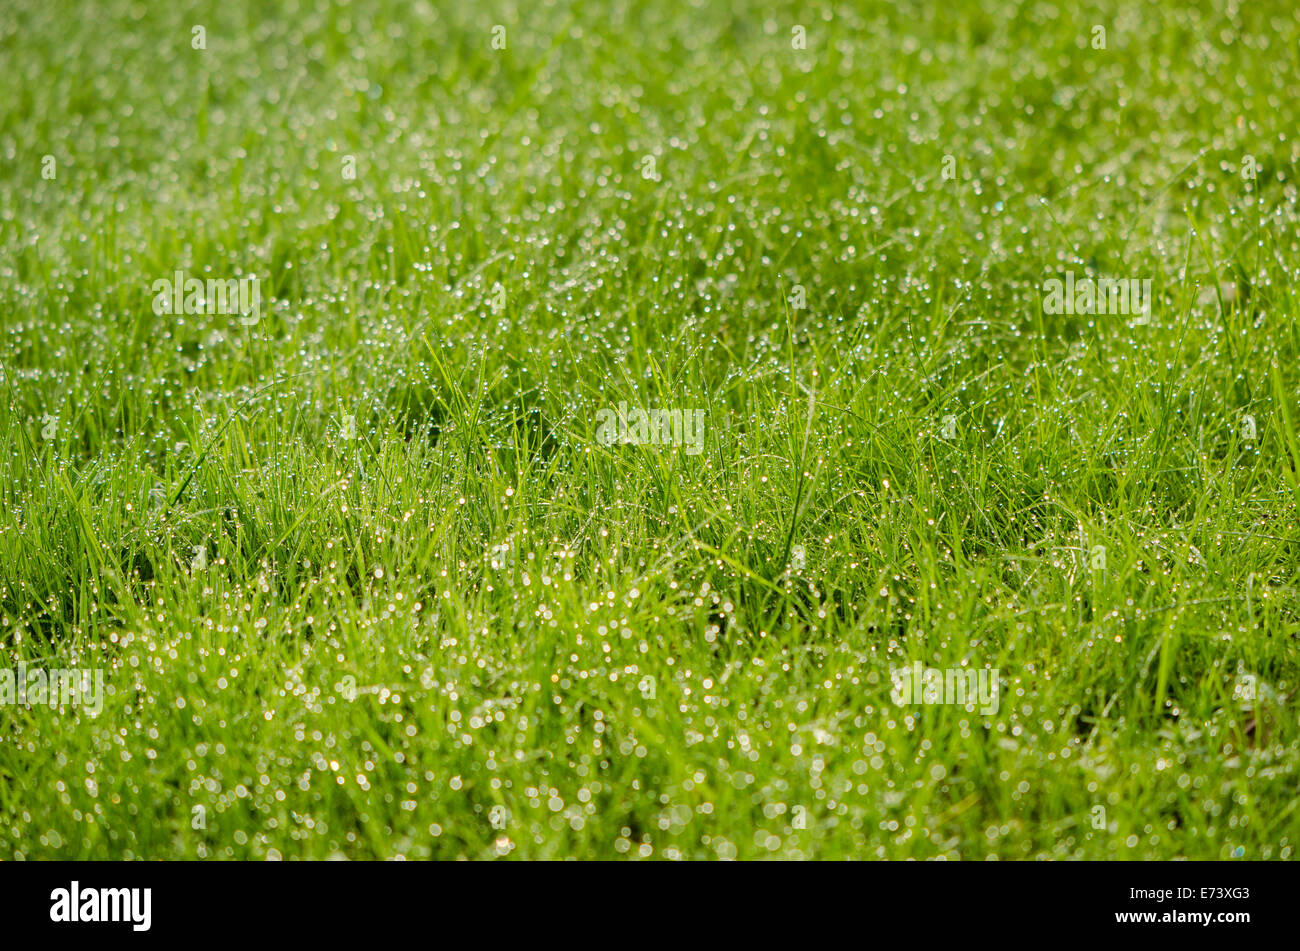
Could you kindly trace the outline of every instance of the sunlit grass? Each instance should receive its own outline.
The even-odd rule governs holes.
[[[1243,4],[1232,12],[971,2],[814,8],[791,3],[490,5],[375,2],[281,12],[256,4],[17,3],[0,14],[0,666],[104,668],[104,710],[0,704],[0,858],[358,857],[1289,858],[1300,830],[1296,636],[1300,628],[1296,143],[1300,14],[1286,2]],[[998,712],[894,702],[890,672],[912,664],[999,671]],[[1044,314],[1043,284],[1066,273],[1153,281],[1152,317]],[[180,269],[199,278],[259,277],[263,316],[154,313],[152,284]],[[704,411],[703,449],[600,441],[597,412],[619,406]]]

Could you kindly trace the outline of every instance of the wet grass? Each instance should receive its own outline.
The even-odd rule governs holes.
[[[0,858],[345,857],[1289,858],[1300,834],[1297,634],[1300,630],[1296,140],[1300,14],[1281,1],[1216,10],[960,2],[937,19],[920,4],[445,4],[306,5],[292,17],[255,3],[161,6],[106,1],[8,5],[0,17],[0,666],[103,668],[103,710],[0,703]],[[195,277],[258,276],[264,305],[255,326],[228,314],[155,314],[152,285],[180,268]],[[1153,281],[1151,317],[1044,314],[1043,284],[1066,273]],[[999,671],[999,709],[895,702],[890,672],[912,664]],[[618,406],[704,411],[703,449],[600,441],[596,412]]]

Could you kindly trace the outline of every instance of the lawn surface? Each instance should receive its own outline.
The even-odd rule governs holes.
[[[101,670],[103,705],[0,704],[0,858],[1039,858],[1289,858],[1300,836],[1298,360],[1300,13],[1291,2],[1093,5],[993,2],[809,5],[782,2],[194,3],[5,1],[0,38],[0,668]],[[1146,315],[1044,313],[1045,282],[1073,277],[1150,280],[1155,303]],[[260,280],[260,314],[157,312],[155,284],[180,271],[199,278]],[[998,673],[998,704],[899,703],[891,673],[913,665]],[[598,413],[620,406],[703,414],[699,446],[598,439]]]

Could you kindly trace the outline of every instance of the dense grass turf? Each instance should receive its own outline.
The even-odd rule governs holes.
[[[856,4],[830,9],[791,3],[516,3],[188,4],[8,2],[0,13],[0,668],[103,668],[104,708],[0,705],[0,857],[1100,857],[1289,858],[1300,836],[1297,635],[1300,624],[1296,158],[1300,15],[1290,2],[1099,7],[1041,3]],[[203,278],[259,277],[262,316],[155,313],[153,284],[180,269]],[[1152,280],[1152,316],[1044,314],[1043,285],[1066,275]],[[999,671],[999,709],[897,702],[890,672],[913,664]],[[598,412],[619,405],[704,412],[703,450],[598,440]]]

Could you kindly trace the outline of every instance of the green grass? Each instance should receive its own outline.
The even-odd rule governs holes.
[[[1300,15],[1291,3],[1093,6],[1029,3],[870,4],[484,3],[253,4],[20,3],[0,10],[0,665],[104,668],[104,710],[0,705],[0,858],[526,857],[1289,858],[1300,835],[1297,633],[1300,629],[1297,131]],[[264,314],[251,328],[229,315],[155,315],[151,285],[178,270],[216,278],[259,275]],[[1000,671],[999,711],[894,703],[889,672],[913,663]],[[1153,318],[1044,314],[1043,283],[1065,274],[1152,279]],[[598,442],[596,412],[619,404],[705,411],[704,450]]]

